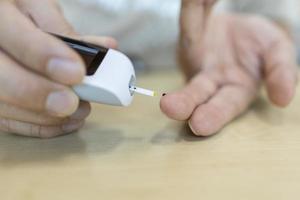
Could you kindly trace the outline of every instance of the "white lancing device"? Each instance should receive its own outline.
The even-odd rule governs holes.
[[[81,100],[117,106],[129,106],[132,102],[135,93],[138,93],[150,96],[154,96],[156,94],[152,91],[141,88],[135,86],[136,77],[133,65],[129,58],[125,55],[117,50],[109,49],[103,47],[69,38],[63,36],[55,35],[79,53],[85,62],[87,69],[87,74],[82,83],[73,87],[74,90]]]

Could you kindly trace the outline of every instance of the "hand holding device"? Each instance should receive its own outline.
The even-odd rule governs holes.
[[[81,83],[85,75],[86,70],[83,62],[80,56],[60,40],[44,32],[44,31],[58,33],[74,37],[78,37],[71,27],[64,18],[56,2],[52,0],[17,0],[13,1],[9,0],[0,0],[0,11],[1,15],[0,22],[0,119],[0,130],[3,131],[29,136],[40,137],[52,137],[72,132],[80,128],[83,124],[90,111],[90,105],[86,102],[80,102],[78,97],[70,87],[72,85]],[[93,37],[93,42],[112,48],[112,39],[101,37]]]
[[[77,51],[84,61],[87,68],[87,73],[82,82],[74,87],[75,91],[80,98],[87,101],[118,106],[126,106],[130,105],[133,99],[134,93],[138,93],[150,96],[155,96],[154,92],[149,90],[143,89],[135,86],[136,81],[136,77],[133,65],[129,58],[122,53],[116,50],[103,47],[93,44],[69,38],[63,36],[55,35],[59,38],[76,51]]]

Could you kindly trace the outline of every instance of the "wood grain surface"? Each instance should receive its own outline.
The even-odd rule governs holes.
[[[100,105],[93,105],[93,111],[84,128],[77,133],[48,140],[21,137],[4,133],[0,133],[0,200],[7,200],[14,199],[19,200],[84,200],[88,199],[153,200],[228,199],[232,200],[263,199],[281,200],[298,199],[300,195],[300,93],[290,107],[284,110],[278,109],[270,105],[264,97],[259,98],[249,111],[222,130],[218,135],[207,138],[198,138],[191,135],[184,123],[175,122],[166,118],[159,110],[159,98],[152,98],[136,96],[133,106],[126,108],[118,108]],[[139,85],[161,91],[170,91],[180,87],[182,83],[179,73],[174,71],[164,71],[139,75]]]

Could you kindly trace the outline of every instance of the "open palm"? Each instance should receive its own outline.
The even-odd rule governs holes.
[[[274,24],[263,18],[254,16],[232,15],[219,15],[217,16],[211,16],[205,25],[205,28],[199,29],[199,26],[190,24],[186,31],[184,27],[182,28],[179,57],[188,81],[187,85],[181,90],[167,95],[161,99],[161,108],[164,113],[172,119],[181,120],[188,120],[191,130],[197,135],[207,136],[216,133],[228,123],[245,111],[256,98],[259,88],[264,81],[270,99],[275,104],[282,107],[288,105],[294,95],[297,79],[297,69],[295,52],[292,43],[284,32]]]

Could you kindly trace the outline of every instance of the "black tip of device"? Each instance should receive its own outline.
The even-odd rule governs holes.
[[[162,96],[166,96],[168,94],[164,93],[163,92]]]

